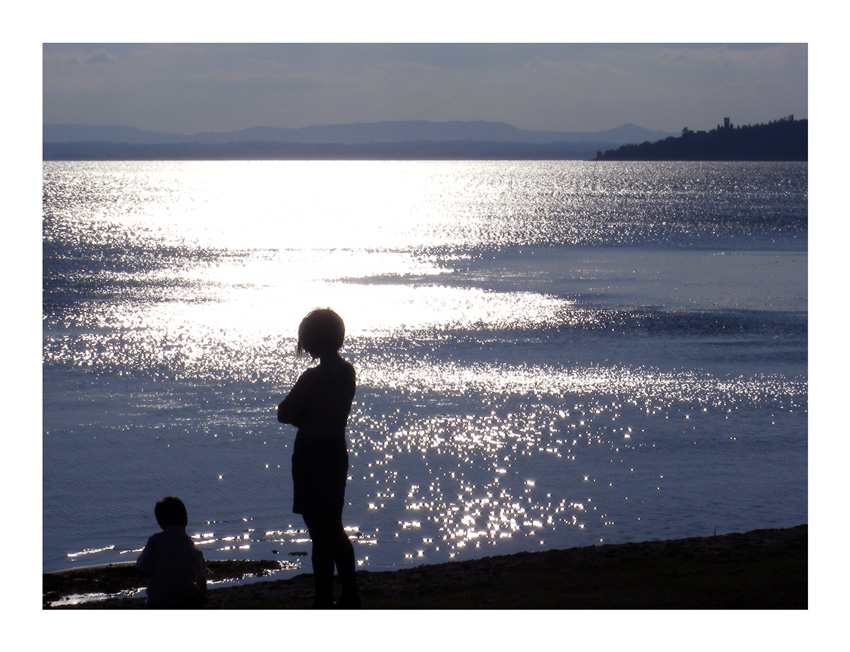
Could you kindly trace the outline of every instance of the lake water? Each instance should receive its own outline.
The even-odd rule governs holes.
[[[309,544],[300,516],[291,513],[290,460],[295,429],[276,423],[275,406],[309,362],[294,357],[296,326],[309,310],[330,305],[344,317],[349,334],[342,354],[356,366],[359,385],[349,424],[351,463],[345,519],[361,569],[380,570],[521,551],[692,536],[792,525],[808,522],[807,163],[382,162],[44,162],[43,443],[43,570],[134,560],[156,525],[152,506],[162,495],[177,494],[188,504],[190,532],[207,558],[281,559],[295,572],[310,571]]]

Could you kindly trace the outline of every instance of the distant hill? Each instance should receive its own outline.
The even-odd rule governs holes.
[[[431,122],[423,121],[386,121],[382,122],[316,126],[294,129],[259,127],[224,133],[204,132],[188,135],[144,130],[131,127],[102,125],[43,125],[43,156],[44,160],[59,159],[164,159],[329,158],[358,159],[374,158],[429,159],[453,158],[590,159],[601,149],[667,137],[668,133],[648,130],[632,124],[601,132],[563,132],[523,130],[504,123],[477,121]]]
[[[220,144],[254,142],[268,142],[337,145],[373,144],[377,143],[470,141],[540,144],[563,143],[607,143],[611,146],[661,139],[673,134],[648,130],[633,124],[628,124],[609,130],[597,132],[568,132],[525,130],[503,123],[480,121],[459,121],[439,122],[417,121],[384,121],[380,122],[315,126],[293,129],[265,127],[257,127],[229,132],[201,132],[189,135],[143,130],[132,127],[105,125],[71,125],[43,124],[43,142],[48,143],[86,142],[91,143],[164,144],[192,143],[197,144]]]
[[[712,130],[695,132],[685,129],[679,137],[669,137],[656,142],[645,142],[641,144],[629,144],[597,154],[596,160],[605,161],[650,160],[678,160],[775,161],[808,161],[808,120],[794,120],[793,115],[764,124],[741,126],[734,126],[728,121]]]

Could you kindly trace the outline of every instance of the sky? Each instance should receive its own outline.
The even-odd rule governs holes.
[[[315,125],[397,120],[479,120],[504,122],[523,129],[565,131],[601,131],[629,123],[669,133],[713,128],[728,116],[734,124],[758,124],[792,114],[797,118],[808,118],[808,47],[805,42],[700,44],[508,42],[325,42],[303,43],[267,42],[100,42],[93,44],[44,42],[43,48],[43,122],[66,124],[109,124],[188,134],[204,131],[231,131],[256,126],[296,128]]]

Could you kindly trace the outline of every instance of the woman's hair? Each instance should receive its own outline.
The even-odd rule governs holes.
[[[164,529],[170,526],[177,525],[185,527],[188,523],[187,511],[183,502],[178,498],[174,496],[167,496],[156,503],[155,508],[155,516],[159,525]]]
[[[299,326],[298,333],[297,354],[302,355],[306,352],[313,355],[318,355],[338,351],[342,346],[345,333],[344,322],[338,314],[329,308],[312,310],[302,321]]]

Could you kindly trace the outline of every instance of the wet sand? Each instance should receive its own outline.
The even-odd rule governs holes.
[[[750,532],[672,540],[607,545],[515,554],[389,571],[357,571],[363,609],[808,609],[808,525],[791,528],[756,530]],[[56,607],[49,605],[67,595],[99,592],[109,594],[137,589],[144,585],[144,578],[129,564],[43,574],[43,607],[62,609],[144,609],[144,598],[132,597]],[[240,585],[209,589],[210,609],[306,609],[312,605],[312,574],[303,573],[291,578],[262,580]],[[279,565],[277,561],[249,562],[209,562],[212,579],[252,574],[261,576]]]

